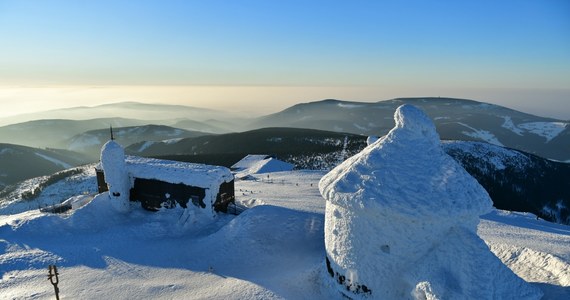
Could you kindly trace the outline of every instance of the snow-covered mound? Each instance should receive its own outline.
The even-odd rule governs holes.
[[[419,109],[410,105],[403,105],[397,109],[394,116],[396,125],[389,133],[340,165],[322,178],[319,185],[321,193],[327,200],[325,216],[325,237],[327,271],[333,279],[332,285],[341,293],[351,297],[371,297],[377,299],[471,299],[514,298],[537,299],[542,296],[541,292],[518,277],[495,257],[476,233],[479,216],[491,211],[491,201],[486,191],[459,165],[443,151],[433,122]]]

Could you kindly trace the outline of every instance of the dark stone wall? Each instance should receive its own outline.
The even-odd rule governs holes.
[[[184,208],[187,208],[188,203],[202,208],[206,208],[206,204],[204,203],[205,193],[205,189],[197,187],[180,184],[174,184],[152,179],[147,179],[135,178],[134,185],[130,192],[130,200],[141,202],[142,207],[148,210],[155,211],[163,207],[172,208],[177,204]]]

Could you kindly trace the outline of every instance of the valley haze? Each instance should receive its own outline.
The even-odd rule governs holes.
[[[403,92],[398,86],[343,86],[273,86],[269,85],[259,86],[226,86],[220,85],[198,86],[68,86],[0,86],[0,103],[3,108],[0,112],[0,119],[7,118],[17,120],[16,116],[52,110],[85,106],[89,107],[122,102],[136,102],[154,104],[193,106],[239,114],[246,117],[257,117],[261,115],[276,112],[298,103],[330,98],[364,102],[376,102],[385,99],[414,96],[452,97],[474,99],[507,107],[539,116],[570,120],[570,89],[497,88],[470,88],[460,89],[449,87],[409,87]],[[73,119],[89,118],[85,116],[77,116]]]

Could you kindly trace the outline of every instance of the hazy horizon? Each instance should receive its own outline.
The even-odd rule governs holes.
[[[437,91],[427,88],[419,88],[404,95],[394,88],[361,87],[260,86],[56,86],[44,87],[0,87],[0,104],[11,103],[11,109],[0,110],[0,118],[8,117],[57,109],[85,106],[93,106],[121,102],[135,102],[157,104],[183,105],[237,113],[246,117],[255,117],[277,112],[296,104],[317,101],[325,99],[334,99],[359,102],[375,102],[397,98],[418,97],[443,97],[467,99],[499,105],[530,114],[563,120],[570,120],[570,107],[565,105],[570,97],[570,89],[551,90],[513,89],[464,90],[442,89]],[[13,102],[14,97],[21,101]]]
[[[377,101],[400,97],[433,96],[464,98],[497,104],[536,115],[568,120],[570,113],[570,1],[559,0],[537,1],[516,0],[494,1],[357,1],[267,1],[255,0],[233,1],[66,1],[56,0],[34,1],[0,0],[0,34],[3,38],[0,52],[0,117],[51,109],[125,101],[179,104],[227,110],[253,116],[275,112],[297,103],[331,98],[354,101]]]

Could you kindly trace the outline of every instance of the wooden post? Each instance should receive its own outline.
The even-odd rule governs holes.
[[[49,269],[48,279],[54,287],[55,294],[56,296],[56,300],[59,300],[59,290],[58,285],[57,287],[59,281],[58,276],[59,274],[55,265],[49,265],[48,271]]]

